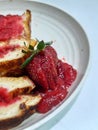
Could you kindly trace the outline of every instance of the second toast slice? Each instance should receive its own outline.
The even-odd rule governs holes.
[[[19,95],[26,94],[30,94],[30,93],[35,87],[34,83],[26,76],[21,76],[23,77],[0,77],[0,97],[5,99],[6,101],[6,98],[9,97],[9,98],[13,98]],[[7,97],[4,97],[4,96],[8,96]]]

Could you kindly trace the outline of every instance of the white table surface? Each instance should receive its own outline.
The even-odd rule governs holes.
[[[77,99],[71,108],[67,113],[68,114],[63,114],[63,112],[58,116],[53,120],[49,122],[44,126],[39,128],[38,130],[98,130],[98,0],[36,0],[38,1],[50,4],[55,6],[65,11],[74,17],[81,25],[84,29],[87,35],[90,42],[91,50],[91,54],[92,62],[89,74],[86,80],[82,90]]]

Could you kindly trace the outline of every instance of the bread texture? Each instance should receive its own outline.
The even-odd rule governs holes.
[[[30,94],[30,93],[35,87],[34,83],[26,76],[21,76],[23,77],[0,77],[0,88],[5,88],[7,91],[10,97],[13,98],[19,95],[26,94]]]
[[[25,46],[27,46],[28,47],[31,41],[31,32],[30,27],[31,17],[31,13],[28,9],[22,16],[21,14],[22,21],[21,23],[23,27],[23,31],[22,31],[21,35],[14,37],[13,37],[10,39],[5,41],[4,39],[4,41],[0,41],[0,50],[1,48],[0,57],[0,74],[1,78],[3,76],[20,76],[24,74],[23,71],[24,73],[23,69],[20,68],[22,67],[20,67],[25,60],[26,60],[29,55],[30,54],[24,54],[22,51]],[[3,52],[3,57],[2,55]]]
[[[9,129],[18,125],[22,122],[27,118],[32,115],[35,111],[35,108],[36,106],[39,102],[41,98],[40,95],[33,96],[31,95],[24,95],[20,96],[20,99],[16,101],[16,102],[5,107],[1,106],[3,107],[0,107],[0,130],[5,130]]]
[[[30,39],[31,37],[31,31],[30,26],[31,18],[31,14],[30,10],[26,10],[26,12],[22,15],[23,21],[24,30],[24,34],[23,34],[25,38],[26,38]]]
[[[17,126],[19,124],[34,113],[35,111],[36,113],[36,105],[40,102],[41,98],[42,97],[38,94],[33,94],[31,93],[32,91],[35,87],[34,83],[26,76],[21,76],[23,77],[0,77],[0,130],[6,130],[13,127]],[[2,90],[3,88],[3,92]],[[4,92],[5,91],[7,92]]]
[[[31,40],[31,32],[30,28],[31,16],[31,12],[28,10],[26,10],[26,12],[18,17],[17,16],[19,15],[8,15],[6,16],[0,15],[1,21],[3,17],[5,21],[3,23],[1,22],[4,27],[4,31],[1,25],[0,26],[1,32],[2,30],[0,37],[0,130],[7,130],[12,128],[18,125],[24,121],[24,120],[30,116],[35,112],[36,112],[36,107],[38,103],[39,103],[41,99],[41,95],[39,94],[32,94],[32,92],[35,87],[34,83],[28,78],[30,77],[25,76],[25,73],[23,69],[21,69],[21,66],[23,63],[30,55],[29,53],[23,53],[22,50],[32,44],[34,45],[37,43],[36,42]],[[14,34],[12,33],[16,30],[12,30],[10,33],[10,26],[9,26],[10,24],[12,28],[17,28],[17,30],[15,34],[17,34],[17,32],[20,31],[22,33],[18,33],[19,35],[10,35],[7,33]],[[19,19],[19,21],[16,21],[16,24],[11,23],[13,20],[11,18],[15,19]],[[9,22],[7,26],[8,28],[5,27],[7,21],[6,20]],[[3,36],[2,32],[6,32],[4,33],[4,38],[1,36]],[[19,26],[20,27],[23,29],[21,30],[20,28],[18,31]],[[18,24],[20,25],[18,26],[14,26]],[[7,31],[6,33],[7,28],[9,31]],[[9,19],[10,16],[10,21]]]

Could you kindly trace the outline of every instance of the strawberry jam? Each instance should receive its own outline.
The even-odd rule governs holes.
[[[66,89],[62,88],[64,87],[62,85],[60,88],[53,90],[49,90],[43,94],[42,95],[42,99],[38,105],[37,108],[38,112],[42,113],[46,113],[47,112],[62,101],[66,96],[68,92],[67,93]]]
[[[15,45],[12,45],[0,46],[0,58],[2,58],[11,51],[13,51],[21,46],[17,45],[19,44]]]
[[[70,65],[58,59],[56,51],[51,46],[47,46],[44,50],[37,54],[33,59],[27,66],[26,68],[27,72],[32,80],[33,80],[38,87],[38,93],[39,91],[42,97],[42,98],[40,102],[37,107],[38,112],[43,113],[45,113],[52,109],[52,108],[58,104],[65,98],[68,93],[68,89],[74,81],[76,78],[77,73],[75,69]]]
[[[9,93],[8,94],[8,90],[6,88],[0,87],[0,107],[9,105],[17,101],[18,99],[19,101],[19,97],[16,97],[12,99]]]
[[[0,41],[3,41],[8,40],[12,38],[17,38],[17,37],[22,35],[23,29],[22,21],[22,17],[17,15],[8,15],[6,16],[0,15]]]

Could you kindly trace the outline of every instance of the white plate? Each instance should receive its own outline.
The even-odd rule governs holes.
[[[70,16],[67,13],[49,5],[44,4],[36,2],[28,1],[14,1],[8,0],[10,1],[1,1],[0,4],[0,13],[3,14],[9,14],[7,13],[14,14],[21,14],[27,9],[31,10],[32,16],[32,20],[31,25],[32,29],[32,37],[45,40],[48,41],[52,40],[55,41],[53,45],[54,47],[57,51],[59,58],[65,58],[67,62],[77,69],[78,73],[77,79],[76,80],[72,86],[69,94],[67,98],[59,105],[56,108],[45,114],[35,114],[26,120],[20,125],[15,128],[12,129],[15,130],[33,130],[37,128],[49,120],[56,115],[61,111],[66,108],[68,108],[70,104],[74,99],[77,95],[81,89],[85,80],[88,71],[88,67],[90,58],[90,50],[89,43],[85,34],[83,30],[79,24]]]

